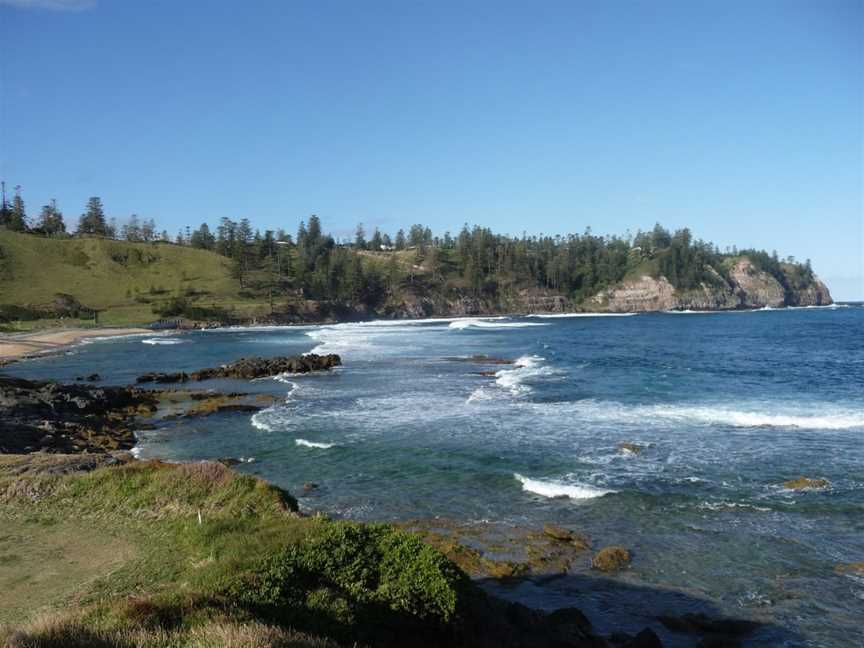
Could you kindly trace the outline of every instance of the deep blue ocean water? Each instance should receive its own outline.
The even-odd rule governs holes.
[[[65,380],[98,371],[105,384],[125,384],[146,371],[193,370],[251,355],[288,355],[312,351],[341,353],[345,366],[329,374],[280,377],[252,382],[214,381],[197,386],[276,394],[278,404],[252,416],[236,413],[164,424],[140,436],[139,456],[184,460],[231,457],[249,460],[240,467],[297,493],[310,480],[320,486],[301,504],[337,516],[366,521],[440,517],[462,521],[537,526],[549,521],[585,532],[599,546],[621,542],[634,552],[632,568],[616,577],[596,578],[585,563],[567,577],[496,587],[500,594],[540,607],[581,606],[601,629],[620,625],[622,610],[638,631],[662,612],[698,609],[764,620],[767,624],[747,645],[864,646],[864,575],[835,573],[836,564],[864,562],[864,309],[852,307],[747,312],[395,321],[284,328],[248,328],[111,339],[80,345],[64,355],[11,365],[7,370],[19,376]],[[828,489],[800,492],[784,489],[782,482],[802,475],[830,480]],[[517,361],[514,365],[487,365],[464,360],[478,354]],[[645,447],[638,455],[620,450],[621,441]],[[665,635],[670,645],[688,645],[686,638]]]

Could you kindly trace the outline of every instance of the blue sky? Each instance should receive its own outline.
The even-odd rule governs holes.
[[[509,233],[624,232],[662,223],[671,228],[690,226],[696,235],[721,245],[757,246],[811,261],[839,299],[864,298],[864,2],[860,1],[502,2],[340,1],[226,2],[87,0],[0,0],[0,175],[11,185],[20,184],[31,215],[53,196],[73,223],[90,195],[101,195],[109,214],[121,219],[135,212],[174,233],[187,224],[249,217],[257,227],[295,230],[299,220],[317,212],[328,230],[345,237],[359,221],[391,232],[419,221],[441,234],[469,221]]]

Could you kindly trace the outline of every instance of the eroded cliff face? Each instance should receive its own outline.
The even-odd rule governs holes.
[[[509,295],[496,299],[462,296],[450,299],[438,299],[408,294],[404,295],[386,311],[385,316],[396,318],[419,318],[435,316],[442,317],[463,317],[480,316],[499,313],[562,313],[574,310],[575,305],[562,295],[553,291],[541,289],[524,289],[513,295]]]
[[[724,276],[712,269],[710,280],[691,290],[677,290],[667,278],[644,275],[622,282],[579,304],[554,290],[531,288],[490,297],[478,297],[466,294],[446,297],[419,288],[417,293],[408,289],[376,312],[359,305],[306,301],[271,318],[273,323],[356,321],[378,318],[413,319],[433,317],[476,317],[503,314],[561,313],[577,311],[602,312],[646,312],[670,310],[701,310],[710,311],[792,306],[828,305],[833,303],[828,288],[817,277],[800,289],[787,289],[773,275],[758,269],[746,256],[735,260]]]
[[[785,305],[786,297],[784,288],[773,276],[755,268],[748,258],[742,258],[735,263],[729,271],[729,275],[732,285],[732,289],[736,291],[740,299],[739,307],[744,308],[781,307]]]
[[[702,283],[698,289],[679,291],[663,276],[656,278],[646,275],[625,281],[615,287],[602,291],[589,300],[584,306],[585,310],[594,310],[612,312],[641,312],[671,310],[726,310],[818,305],[829,305],[833,302],[827,287],[818,277],[804,288],[787,290],[774,276],[755,267],[749,258],[740,258],[729,268],[728,280],[715,271],[713,282]]]
[[[800,306],[819,306],[832,304],[833,300],[827,287],[820,279],[815,278],[813,283],[805,288],[793,292],[792,296],[793,302],[789,305]]]

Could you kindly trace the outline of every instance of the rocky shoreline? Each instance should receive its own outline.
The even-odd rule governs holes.
[[[137,461],[126,452],[135,445],[135,430],[146,429],[154,420],[207,415],[231,411],[252,412],[262,408],[262,395],[179,389],[146,389],[134,386],[114,387],[26,380],[0,375],[0,454],[21,478],[15,482],[16,496],[29,492],[26,477],[44,474],[73,474]],[[437,519],[409,521],[396,526],[417,534],[475,580],[498,584],[528,579],[565,577],[576,562],[587,564],[599,575],[626,570],[633,557],[627,547],[598,545],[576,531],[547,523],[542,529],[508,529],[498,552],[483,550],[483,533],[500,533],[494,529]],[[476,630],[504,643],[470,643],[465,645],[552,646],[607,646],[621,648],[652,648],[663,645],[659,635],[648,626],[637,632],[598,635],[581,609],[570,607],[546,613],[491,596],[482,617],[495,619],[491,627]],[[244,358],[229,364],[192,373],[144,374],[139,382],[163,383],[197,381],[218,378],[252,379],[290,372],[327,371],[342,364],[339,355],[267,358]],[[692,612],[679,616],[669,614],[655,618],[667,631],[685,636],[704,646],[734,646],[760,626],[749,620],[715,618]],[[510,365],[512,360],[482,356],[452,359],[492,365]],[[819,488],[823,481],[803,478],[786,484],[790,488]],[[621,452],[639,453],[641,447],[622,441]]]

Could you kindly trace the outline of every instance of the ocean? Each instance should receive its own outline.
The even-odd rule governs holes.
[[[864,562],[864,307],[835,307],[742,312],[506,317],[367,322],[317,326],[243,328],[107,339],[84,343],[61,355],[13,364],[4,370],[16,376],[67,381],[98,371],[104,384],[128,384],[147,371],[196,370],[252,355],[271,356],[312,352],[341,354],[344,366],[326,374],[286,375],[250,382],[216,380],[193,387],[273,394],[277,403],[257,413],[222,413],[204,418],[162,422],[139,435],[138,456],[182,461],[231,457],[243,461],[237,469],[266,478],[299,496],[301,507],[356,521],[430,519],[494,529],[540,528],[550,522],[585,533],[594,548],[619,543],[631,550],[634,561],[624,573],[600,576],[578,560],[565,575],[484,584],[497,594],[538,608],[581,607],[599,630],[640,630],[662,614],[699,611],[761,620],[765,625],[744,643],[753,646],[847,646],[864,644],[864,576],[841,565]],[[828,487],[800,491],[783,487],[785,481],[802,476],[829,480]],[[666,645],[688,645],[686,636],[664,633]],[[301,497],[307,481],[319,486]]]

